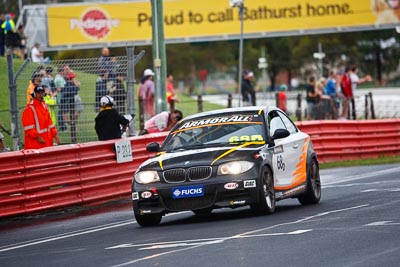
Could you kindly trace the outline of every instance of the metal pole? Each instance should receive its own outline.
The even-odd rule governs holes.
[[[13,150],[15,151],[19,150],[19,133],[18,122],[19,120],[17,100],[17,88],[16,81],[14,77],[13,51],[12,49],[8,49],[6,53],[7,59],[8,70],[9,90],[10,107],[11,121],[11,131],[12,135],[11,136],[13,140]]]
[[[132,45],[131,47],[127,47],[127,108],[128,114],[130,114],[133,118],[130,124],[130,126],[128,130],[128,136],[135,136],[136,134],[136,117],[135,119],[136,113],[135,107],[134,90],[134,85],[135,81],[134,74],[134,68],[135,64],[134,59],[134,48]]]
[[[242,96],[242,82],[243,62],[243,17],[244,6],[242,2],[238,7],[239,7],[240,25],[240,36],[239,55],[239,64],[238,77],[239,97],[239,101],[238,105],[239,107],[241,106]]]
[[[164,110],[167,110],[166,95],[166,63],[164,35],[163,24],[163,11],[162,0],[151,0],[152,8],[152,16],[153,34],[152,38],[153,42],[152,48],[153,52],[153,58],[155,70],[155,112],[159,113]]]

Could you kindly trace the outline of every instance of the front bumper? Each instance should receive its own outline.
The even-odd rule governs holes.
[[[251,175],[246,175],[242,174],[241,177],[225,177],[211,178],[206,180],[193,182],[188,182],[177,184],[171,184],[161,183],[145,185],[135,183],[132,192],[132,197],[134,212],[140,214],[165,214],[171,212],[175,212],[191,210],[196,210],[210,208],[216,209],[217,208],[229,207],[233,208],[258,202],[258,174],[253,171]],[[177,198],[175,192],[179,188],[201,188],[201,195],[194,195],[185,197]]]

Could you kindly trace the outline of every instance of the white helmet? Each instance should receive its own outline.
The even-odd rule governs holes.
[[[100,105],[103,107],[108,105],[109,106],[115,105],[114,104],[114,100],[111,96],[105,95],[107,96],[103,96],[100,101]]]
[[[144,72],[144,76],[154,76],[154,72],[150,69],[146,69]]]

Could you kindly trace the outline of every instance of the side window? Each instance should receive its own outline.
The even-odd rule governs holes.
[[[284,124],[286,128],[290,133],[291,134],[293,134],[297,132],[297,128],[293,122],[285,115],[282,113],[280,112],[278,113],[280,117],[283,121]]]
[[[278,116],[271,118],[269,125],[269,135],[272,136],[274,134],[275,130],[280,129],[286,129],[286,128],[282,120],[279,116]]]

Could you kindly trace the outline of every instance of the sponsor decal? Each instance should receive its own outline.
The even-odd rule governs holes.
[[[70,19],[70,29],[72,30],[76,28],[80,29],[82,33],[89,37],[93,39],[98,40],[105,38],[110,32],[113,27],[117,27],[121,24],[119,19],[110,19],[106,13],[106,12],[98,8],[94,9],[93,8],[87,10],[80,19]]]
[[[256,180],[245,180],[244,183],[244,188],[255,188],[256,186]]]
[[[242,205],[246,203],[246,201],[244,200],[239,200],[237,201],[230,201],[230,205]]]
[[[145,191],[141,193],[141,197],[145,199],[150,198],[152,195],[152,193],[148,191]]]
[[[148,214],[153,212],[150,210],[140,210],[140,214]]]
[[[172,196],[174,199],[185,198],[195,197],[204,196],[204,186],[202,185],[195,185],[197,186],[192,186],[178,187],[172,188]]]
[[[228,190],[232,190],[237,188],[240,186],[236,183],[232,182],[230,183],[228,183],[224,185],[224,188]]]
[[[211,125],[215,124],[232,123],[237,123],[250,122],[252,121],[254,116],[252,115],[233,115],[231,116],[221,117],[211,118],[200,120],[190,121],[183,124],[180,128],[180,130],[194,127]]]
[[[139,195],[138,192],[133,192],[132,195],[132,200],[138,200],[139,199]]]

